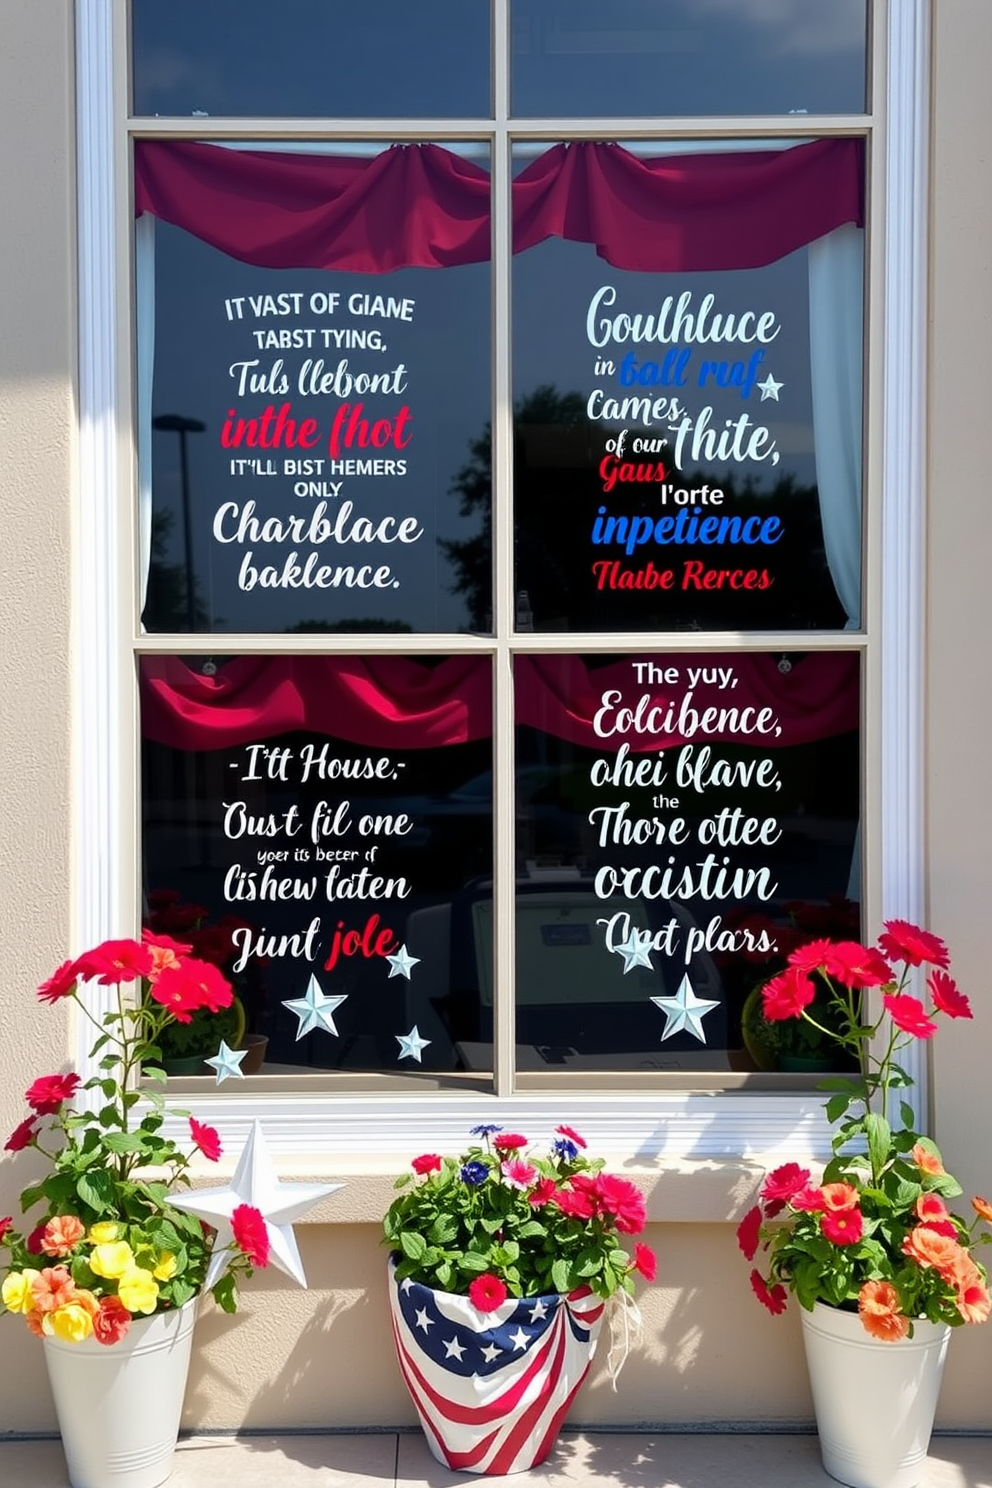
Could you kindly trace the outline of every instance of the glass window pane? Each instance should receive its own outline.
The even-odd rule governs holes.
[[[843,629],[860,619],[861,507],[862,232],[849,225],[762,266],[651,273],[613,267],[590,244],[553,237],[517,254],[513,260],[514,500],[518,626],[542,631]],[[714,156],[682,157],[686,171]],[[722,262],[733,261],[738,240],[733,236]]]
[[[852,654],[727,654],[618,657],[518,656],[516,664],[517,748],[517,1042],[522,1069],[711,1070],[788,1068],[790,1059],[823,1053],[796,1028],[774,1029],[755,1022],[753,990],[781,968],[794,944],[819,936],[857,937],[859,922],[859,660]]]
[[[459,1041],[480,1038],[479,986],[487,953],[466,938],[466,904],[479,880],[492,883],[492,845],[490,669],[488,659],[239,657],[199,669],[173,657],[142,660],[144,917],[147,927],[193,945],[195,954],[222,967],[244,1008],[244,1026],[182,1025],[170,1054],[200,1059],[192,1073],[208,1074],[201,1061],[223,1035],[232,1046],[244,1032],[267,1038],[265,1073],[311,1070],[450,1071],[463,1068]]]
[[[365,0],[358,5],[342,0],[281,0],[277,8],[265,0],[132,0],[133,113],[150,116],[307,117],[474,117],[489,114],[489,6],[484,0]]]
[[[260,267],[236,260],[180,228],[155,222],[153,306],[139,345],[139,383],[152,376],[142,458],[150,488],[143,500],[143,622],[148,632],[453,631],[490,624],[489,469],[464,472],[475,442],[487,437],[490,412],[490,300],[488,263],[376,273]]]
[[[750,114],[859,113],[865,110],[867,0],[777,0],[773,5],[754,0],[618,0],[512,0],[512,112],[521,117],[741,116]]]

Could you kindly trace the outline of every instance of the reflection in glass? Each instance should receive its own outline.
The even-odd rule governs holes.
[[[201,674],[175,658],[146,658],[143,662],[143,853],[145,924],[224,968],[245,1012],[243,1033],[267,1038],[265,1072],[318,1070],[453,1071],[464,1067],[459,1040],[480,1037],[479,972],[491,984],[488,953],[470,942],[468,903],[492,874],[491,728],[488,660],[357,658],[235,658]]]
[[[860,113],[865,108],[866,0],[780,0],[772,5],[722,0],[609,0],[511,0],[513,113],[523,117],[739,116],[751,114]]]
[[[524,1068],[655,1070],[786,1069],[807,1050],[803,1033],[757,1027],[754,989],[782,968],[793,946],[816,937],[857,938],[859,921],[859,660],[852,653],[771,655],[639,656],[625,659],[549,656],[517,658],[517,1054]]]
[[[489,9],[487,0],[395,0],[364,0],[360,6],[343,0],[281,0],[277,9],[265,0],[132,0],[134,114],[151,116],[204,115],[239,117],[434,117],[485,116],[489,111]]]

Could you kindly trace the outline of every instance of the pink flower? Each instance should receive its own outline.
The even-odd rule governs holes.
[[[894,980],[891,967],[878,951],[853,941],[834,942],[826,964],[827,974],[851,989],[861,989],[888,984]]]
[[[861,1240],[863,1233],[863,1217],[860,1208],[844,1208],[846,1209],[823,1212],[820,1221],[821,1232],[827,1240],[838,1245],[856,1244]]]
[[[522,1191],[528,1190],[538,1177],[538,1171],[535,1166],[519,1158],[513,1158],[502,1161],[500,1170],[506,1182],[509,1186]]]
[[[928,978],[928,987],[932,996],[935,1010],[940,1011],[953,1018],[965,1018],[969,1019],[973,1016],[969,1000],[965,995],[960,992],[954,979],[942,970],[934,970]]]
[[[5,1144],[5,1150],[16,1152],[24,1149],[30,1145],[37,1133],[36,1117],[30,1116],[19,1123],[8,1139]]]
[[[65,1075],[56,1074],[38,1078],[25,1093],[25,1100],[38,1115],[55,1114],[63,1103],[73,1096],[80,1082],[78,1074],[72,1073]]]
[[[774,1315],[778,1315],[784,1312],[787,1304],[787,1294],[782,1284],[776,1284],[770,1288],[756,1268],[750,1274],[750,1282],[757,1299]]]
[[[794,1194],[810,1182],[811,1174],[809,1170],[801,1167],[796,1162],[790,1162],[779,1167],[768,1174],[760,1192],[761,1199],[768,1201],[789,1201]]]
[[[770,1021],[778,1021],[801,1016],[803,1009],[813,1001],[816,989],[809,977],[796,966],[791,966],[768,982],[762,989],[762,1010],[764,1017]]]
[[[789,1202],[794,1209],[804,1212],[823,1212],[825,1205],[822,1190],[818,1187],[808,1183],[801,1189],[794,1193]]]
[[[906,921],[897,919],[884,922],[885,930],[879,938],[879,945],[883,953],[891,959],[902,960],[913,967],[926,963],[936,967],[946,968],[949,964],[949,955],[945,942],[937,936]]]
[[[598,1173],[594,1181],[594,1191],[602,1210],[611,1215],[618,1231],[627,1234],[637,1234],[644,1228],[646,1221],[646,1205],[641,1191],[629,1180],[613,1175]]]
[[[217,1161],[222,1154],[222,1147],[219,1134],[215,1128],[200,1122],[195,1118],[190,1117],[189,1122],[191,1139],[196,1147],[204,1157],[211,1161]]]
[[[98,1312],[93,1318],[93,1335],[97,1342],[109,1346],[121,1341],[129,1330],[132,1315],[116,1295],[101,1297]]]
[[[263,1217],[258,1209],[245,1203],[234,1207],[231,1217],[231,1224],[235,1242],[238,1247],[249,1259],[253,1265],[264,1267],[268,1265],[270,1248],[267,1227]]]
[[[0,1218],[0,1242],[2,1242],[7,1233],[12,1229],[13,1221],[11,1216],[7,1216]]]
[[[657,1267],[657,1259],[653,1249],[640,1242],[636,1242],[634,1248],[633,1269],[637,1270],[647,1282],[652,1282],[656,1279]]]
[[[554,1179],[541,1177],[528,1196],[528,1201],[534,1208],[543,1206],[557,1197],[557,1185]]]
[[[493,1137],[493,1146],[497,1152],[510,1151],[515,1151],[527,1146],[527,1137],[513,1133],[501,1133]]]
[[[500,1307],[507,1297],[507,1290],[502,1280],[489,1272],[475,1278],[469,1285],[469,1298],[475,1308],[480,1312],[490,1312]]]
[[[597,1210],[593,1197],[589,1192],[576,1190],[572,1188],[560,1188],[553,1197],[553,1201],[562,1212],[568,1216],[583,1219],[591,1218]]]
[[[69,960],[63,963],[52,975],[38,987],[37,992],[39,1000],[49,1002],[55,1002],[68,995],[75,989],[78,975],[75,961]]]
[[[893,1022],[901,1031],[922,1040],[929,1039],[937,1030],[937,1025],[927,1017],[923,1006],[919,999],[907,994],[883,994],[883,1003]]]
[[[581,1149],[587,1148],[587,1141],[579,1135],[574,1129],[566,1125],[560,1125],[555,1128],[556,1132],[572,1142]]]
[[[753,1260],[758,1248],[760,1237],[760,1229],[762,1221],[762,1212],[760,1206],[756,1205],[749,1210],[740,1223],[736,1232],[738,1245],[748,1261]]]
[[[423,1154],[413,1159],[411,1163],[412,1170],[418,1175],[424,1175],[441,1170],[442,1162],[440,1156],[436,1154]]]
[[[140,977],[147,977],[152,968],[152,956],[147,947],[132,939],[107,940],[95,948],[82,954],[75,963],[76,972],[81,977],[88,980],[95,979],[102,985],[134,981]]]
[[[803,972],[808,973],[826,967],[834,943],[827,939],[818,939],[797,947],[787,956],[788,963]]]

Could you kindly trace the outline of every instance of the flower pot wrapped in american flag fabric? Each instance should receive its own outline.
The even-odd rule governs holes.
[[[397,1283],[390,1262],[390,1299],[397,1359],[433,1455],[451,1469],[490,1474],[524,1471],[542,1462],[551,1451],[572,1400],[585,1377],[594,1354],[606,1303],[586,1285],[567,1295],[553,1293],[539,1297],[509,1298],[492,1311],[480,1311],[469,1297],[441,1292],[407,1279]]]

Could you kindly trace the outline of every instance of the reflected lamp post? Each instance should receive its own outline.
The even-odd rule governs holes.
[[[152,426],[156,431],[175,432],[179,434],[181,489],[188,626],[190,632],[196,632],[195,593],[187,443],[187,434],[197,432],[205,432],[206,424],[195,418],[178,414],[165,413],[153,418]]]

